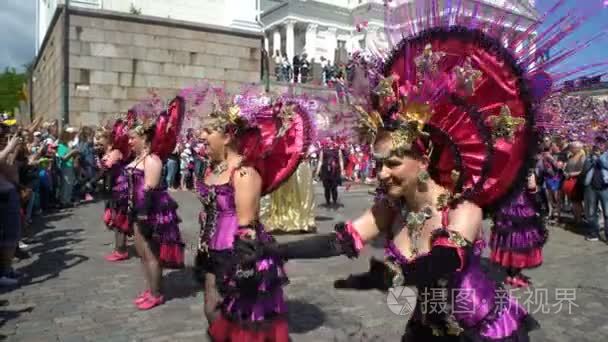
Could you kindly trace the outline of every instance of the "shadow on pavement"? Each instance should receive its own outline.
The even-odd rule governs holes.
[[[78,254],[72,252],[71,246],[84,240],[75,236],[85,230],[81,229],[61,229],[52,224],[52,222],[59,221],[71,215],[69,212],[61,212],[42,217],[34,222],[32,231],[31,246],[28,251],[36,259],[17,270],[24,275],[21,286],[28,286],[41,283],[54,278],[57,278],[62,271],[75,266],[87,260],[88,257]]]
[[[290,333],[301,334],[314,330],[322,326],[326,319],[326,314],[315,305],[297,300],[287,300],[288,310],[288,321]]]
[[[185,268],[180,270],[175,270],[165,273],[163,277],[163,286],[166,300],[169,301],[176,298],[182,298],[195,297],[197,292],[202,291],[203,285],[199,285],[193,278],[193,272],[191,268]]]
[[[0,317],[0,330],[5,324],[5,323],[12,319],[16,319],[25,313],[31,313],[34,307],[30,306],[21,308],[10,308],[12,307],[5,308],[3,307],[9,305],[8,301],[4,300],[0,302]],[[6,340],[7,336],[0,333],[0,340]]]

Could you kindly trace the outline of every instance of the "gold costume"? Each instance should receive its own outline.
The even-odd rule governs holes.
[[[315,232],[315,206],[312,171],[307,161],[303,161],[291,177],[275,191],[269,195],[262,198],[261,203],[261,220],[268,231],[284,233],[311,232]]]

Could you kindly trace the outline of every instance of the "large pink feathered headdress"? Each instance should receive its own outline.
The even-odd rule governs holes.
[[[142,113],[137,117],[134,110],[130,112],[127,122],[129,127],[140,134],[143,134],[145,131],[154,127],[154,136],[151,145],[151,152],[159,156],[160,160],[165,160],[175,148],[183,123],[185,107],[184,99],[177,95],[169,104],[166,110],[164,110],[156,117],[150,113]]]
[[[253,114],[253,125],[240,136],[240,152],[248,162],[252,164],[260,174],[263,180],[262,193],[267,194],[275,190],[292,175],[307,152],[314,135],[310,117],[306,109],[295,101],[283,99],[263,107]]]

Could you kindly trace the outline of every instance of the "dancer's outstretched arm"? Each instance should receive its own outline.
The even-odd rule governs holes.
[[[365,273],[352,275],[345,279],[341,279],[335,282],[335,287],[366,290],[373,289],[387,290],[392,287],[407,284],[413,284],[425,286],[430,286],[447,275],[461,269],[465,266],[467,252],[465,250],[477,237],[481,228],[482,217],[481,209],[474,205],[465,202],[450,217],[450,227],[434,231],[430,242],[432,247],[429,252],[416,257],[412,254],[411,241],[407,229],[401,230],[393,240],[387,244],[385,251],[385,261],[374,259],[370,260],[370,270]]]
[[[371,240],[379,234],[389,229],[396,215],[395,209],[389,206],[383,201],[378,201],[360,217],[354,221],[338,223],[335,227],[335,232],[324,234],[300,240],[284,243],[264,243],[248,239],[238,239],[235,243],[235,247],[242,261],[251,262],[265,256],[273,256],[285,259],[314,259],[345,255],[351,258],[356,257],[366,242]]]

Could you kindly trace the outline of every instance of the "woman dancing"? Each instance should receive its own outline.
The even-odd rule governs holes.
[[[495,263],[505,268],[507,272],[505,283],[517,287],[529,287],[529,279],[520,272],[525,268],[534,268],[540,266],[543,260],[542,249],[548,237],[548,232],[540,215],[540,205],[537,201],[536,192],[539,191],[534,174],[534,170],[531,170],[528,176],[528,182],[526,188],[522,191],[511,201],[497,211],[494,217],[494,223],[490,240],[491,254],[490,259]]]
[[[163,113],[156,123],[151,125],[134,122],[130,134],[129,144],[134,154],[134,159],[125,169],[128,182],[129,221],[134,224],[135,246],[141,260],[147,289],[138,296],[134,302],[139,310],[148,310],[165,302],[161,287],[161,281],[163,268],[184,268],[184,246],[178,225],[180,221],[177,215],[177,204],[169,195],[166,187],[162,181],[162,161],[175,146],[176,138],[181,126],[180,120],[183,116],[183,102],[182,98],[177,98],[170,103],[168,113]]]
[[[381,74],[371,100],[371,109],[357,108],[362,117],[361,130],[372,139],[382,190],[374,205],[358,219],[336,225],[334,233],[282,244],[254,241],[241,237],[235,242],[238,258],[244,264],[260,258],[272,256],[285,259],[320,258],[342,255],[356,257],[365,244],[380,234],[388,235],[384,261],[372,260],[369,272],[336,282],[336,287],[376,288],[385,289],[406,284],[416,285],[419,296],[416,307],[404,333],[403,341],[528,341],[528,334],[537,324],[529,314],[481,269],[480,262],[483,245],[482,222],[484,211],[491,212],[526,176],[528,163],[534,152],[529,149],[535,142],[533,98],[526,80],[535,77],[524,73],[528,66],[520,66],[502,42],[479,30],[460,26],[425,30],[410,38],[402,39],[393,53],[377,72]],[[392,227],[404,218],[406,224],[393,238]],[[400,213],[403,207],[407,208],[407,214]]]
[[[203,129],[201,136],[211,163],[211,169],[197,187],[203,207],[200,216],[201,227],[199,250],[195,261],[198,279],[204,282],[205,312],[209,325],[209,335],[213,341],[289,341],[286,308],[282,288],[287,282],[282,261],[272,257],[260,259],[244,268],[234,268],[233,244],[236,235],[245,235],[257,241],[268,242],[273,241],[259,221],[259,205],[261,196],[271,192],[294,172],[298,165],[301,153],[308,149],[308,144],[302,135],[310,132],[300,106],[279,102],[255,112],[248,118],[241,112],[244,107],[234,104],[217,107],[210,117],[211,121]],[[259,141],[260,137],[270,137],[270,141]]]
[[[128,219],[128,182],[123,170],[129,155],[128,144],[128,129],[124,120],[117,120],[111,130],[104,127],[100,128],[95,134],[94,141],[95,150],[103,156],[99,162],[100,173],[98,174],[97,179],[105,176],[108,181],[109,179],[110,197],[106,202],[103,220],[107,228],[114,231],[115,239],[114,250],[104,258],[108,261],[116,262],[128,259],[129,256],[127,248],[127,236],[132,236],[133,232]]]

